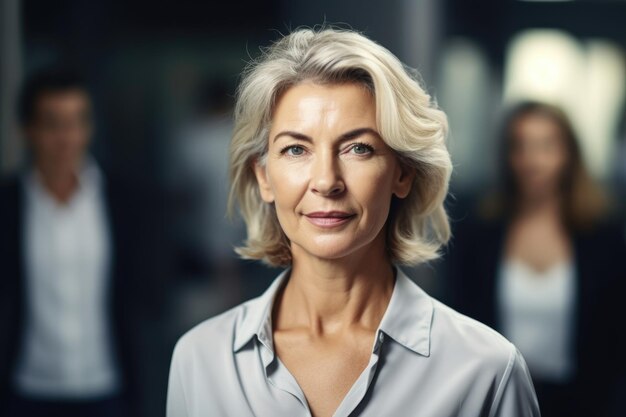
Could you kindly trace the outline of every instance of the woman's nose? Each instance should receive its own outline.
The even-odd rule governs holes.
[[[337,157],[331,152],[322,154],[318,154],[314,159],[311,169],[311,190],[315,193],[324,196],[335,196],[341,194],[345,189],[345,184],[342,177],[340,163]]]

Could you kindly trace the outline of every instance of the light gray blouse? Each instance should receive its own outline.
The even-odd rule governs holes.
[[[358,416],[362,417],[409,416],[432,417],[476,417],[480,416],[535,417],[540,415],[530,376],[523,358],[514,345],[490,328],[451,309],[428,295],[397,268],[396,280],[390,302],[377,330],[369,363],[336,410],[334,417]],[[273,348],[271,314],[275,294],[290,274],[288,269],[279,275],[263,295],[240,305],[200,324],[185,334],[175,346],[170,372],[167,405],[167,417],[207,417],[218,416],[297,417],[312,416],[305,397],[294,378],[276,355]]]

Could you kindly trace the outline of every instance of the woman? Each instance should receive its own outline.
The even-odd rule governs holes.
[[[619,297],[624,293],[626,248],[619,228],[607,221],[607,200],[592,182],[583,165],[581,153],[572,127],[564,113],[554,106],[535,102],[526,102],[516,105],[505,122],[503,131],[502,190],[482,207],[480,221],[460,223],[452,247],[451,259],[457,297],[454,306],[464,313],[493,327],[518,346],[528,363],[544,417],[606,415],[617,385],[616,381],[623,372],[623,336],[612,328],[613,318],[621,316]]]
[[[238,93],[231,156],[232,193],[238,201],[249,232],[246,246],[237,250],[243,257],[286,267],[264,294],[201,324],[182,337],[175,348],[170,375],[167,411],[169,417],[214,416],[479,416],[539,416],[536,401],[525,363],[515,347],[494,331],[445,307],[418,288],[396,265],[420,263],[436,257],[438,248],[449,238],[448,221],[442,205],[452,166],[445,146],[446,118],[392,53],[355,32],[325,29],[296,31],[271,46],[246,72]]]

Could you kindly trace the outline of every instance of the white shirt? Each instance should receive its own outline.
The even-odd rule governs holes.
[[[499,277],[498,294],[500,314],[503,334],[517,346],[524,355],[533,376],[548,381],[565,383],[572,377],[575,363],[573,345],[576,289],[575,270],[573,262],[565,262],[557,264],[545,271],[539,272],[519,261],[509,260],[502,263]]]
[[[111,259],[111,251],[102,192],[102,179],[99,171],[93,162],[88,162],[79,174],[79,187],[69,201],[63,204],[55,200],[43,186],[36,172],[32,171],[25,176],[24,250],[26,293],[26,309],[23,347],[16,370],[14,384],[17,391],[29,397],[64,397],[81,398],[113,394],[117,387],[118,378],[111,351],[106,305]]]
[[[524,361],[518,350],[498,333],[482,324],[458,313],[429,296],[398,268],[392,297],[377,330],[369,363],[336,410],[334,417],[358,416],[362,417],[409,416],[432,417],[536,417],[540,415],[532,383]],[[274,353],[271,314],[274,297],[284,280],[290,278],[288,270],[280,274],[264,294],[200,324],[184,335],[175,347],[171,366],[167,402],[167,417],[255,416],[282,417],[312,416],[306,400],[295,379]]]

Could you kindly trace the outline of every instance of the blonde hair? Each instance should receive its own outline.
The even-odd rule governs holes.
[[[268,138],[273,108],[280,94],[296,84],[307,81],[323,84],[358,83],[367,87],[375,97],[377,125],[383,139],[396,153],[401,164],[414,169],[416,173],[409,196],[401,200],[394,197],[387,225],[387,248],[391,261],[398,264],[413,265],[436,258],[440,247],[449,240],[450,232],[448,218],[443,205],[452,168],[449,154],[446,148],[447,118],[420,86],[417,72],[406,67],[388,50],[356,32],[331,28],[298,29],[265,49],[260,57],[247,66],[237,92],[235,112],[235,125],[230,151],[230,171],[231,187],[229,201],[229,211],[231,215],[236,201],[246,224],[248,237],[244,246],[235,250],[244,259],[256,259],[273,266],[287,266],[292,262],[289,242],[278,221],[274,207],[262,200],[253,168],[255,162],[263,163],[268,147]]]

